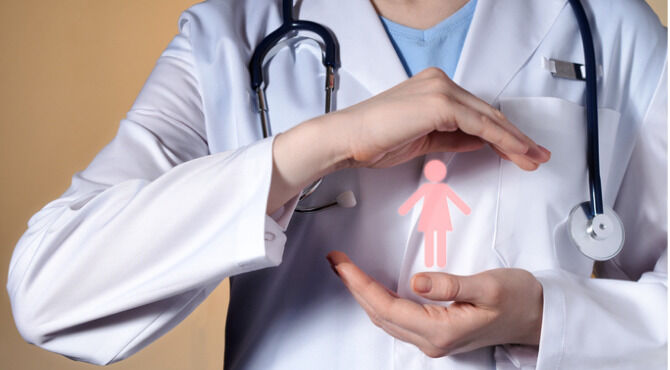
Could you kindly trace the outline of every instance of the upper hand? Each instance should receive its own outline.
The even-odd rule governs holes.
[[[434,358],[473,350],[485,346],[511,343],[533,345],[539,345],[542,319],[543,299],[542,287],[532,274],[525,270],[512,268],[503,268],[485,271],[471,276],[460,276],[437,272],[423,272],[413,276],[411,284],[414,292],[423,297],[437,301],[456,301],[448,306],[433,304],[420,304],[410,300],[401,298],[364,273],[342,252],[334,251],[328,254],[329,261],[346,286],[375,324],[391,335],[403,341],[414,344],[427,355]]]
[[[533,170],[549,159],[550,153],[522,133],[498,110],[458,86],[440,68],[428,68],[394,87],[348,108],[313,118],[277,135],[273,144],[273,171],[267,207],[267,213],[271,214],[303,188],[319,178],[346,167],[390,167],[410,160],[418,156],[434,152],[457,152],[478,150],[487,142],[502,158],[511,160],[523,169]]]
[[[550,158],[549,151],[535,143],[509,122],[501,112],[457,85],[440,68],[428,68],[409,79],[371,98],[345,109],[320,117],[333,122],[332,128],[346,144],[351,166],[358,167],[390,167],[407,161],[417,156],[433,152],[456,152],[477,150],[487,143],[501,156],[514,162],[523,169],[533,170]]]

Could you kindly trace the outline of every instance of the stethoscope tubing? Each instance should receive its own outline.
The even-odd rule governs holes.
[[[576,17],[578,23],[584,51],[586,76],[586,89],[587,141],[587,157],[589,181],[590,209],[591,217],[603,213],[602,189],[600,173],[598,125],[598,103],[596,63],[595,49],[590,25],[584,8],[580,0],[569,0]]]

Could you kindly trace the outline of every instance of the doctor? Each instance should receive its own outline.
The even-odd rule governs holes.
[[[575,15],[565,0],[478,0],[453,79],[433,67],[409,77],[379,16],[423,30],[450,16],[466,2],[423,1],[408,9],[405,2],[351,0],[298,2],[294,15],[326,25],[339,40],[341,66],[337,77],[336,112],[323,116],[323,71],[319,47],[307,41],[279,50],[267,67],[267,93],[274,136],[262,140],[246,66],[255,45],[281,23],[280,1],[242,0],[200,2],[179,18],[180,33],[168,45],[115,137],[85,170],[74,175],[71,188],[32,217],[11,261],[7,287],[18,329],[27,341],[77,360],[105,364],[127,358],[178,324],[226,277],[231,277],[231,300],[227,319],[225,368],[330,369],[522,369],[666,368],[667,231],[666,194],[667,66],[666,31],[643,1],[584,1],[594,30],[599,66],[601,165],[605,203],[619,211],[627,231],[625,248],[613,261],[595,264],[572,245],[565,227],[571,206],[588,199],[585,154],[584,82],[552,77],[544,60],[584,61]],[[396,209],[420,186],[423,163],[438,158],[448,165],[448,182],[473,210],[469,217],[454,215],[446,268],[424,268],[421,233],[416,231],[417,212],[411,217],[398,216]],[[315,214],[294,213],[300,189],[323,175],[325,181],[307,202],[322,204],[348,188],[357,195],[356,208],[334,207]],[[327,254],[338,277],[323,260]]]

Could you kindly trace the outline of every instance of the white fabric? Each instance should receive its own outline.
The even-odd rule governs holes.
[[[586,136],[583,82],[553,78],[540,61],[546,57],[583,64],[582,47],[574,15],[565,0],[480,0],[453,80],[502,110],[523,130],[554,153],[551,161],[535,172],[524,172],[485,149],[471,153],[428,155],[387,170],[349,169],[328,176],[309,202],[319,204],[350,188],[357,195],[358,205],[352,209],[335,208],[310,216],[293,213],[296,197],[270,217],[265,214],[272,164],[272,138],[262,140],[246,67],[254,45],[281,23],[279,0],[209,1],[192,6],[179,18],[179,34],[170,42],[113,140],[84,171],[76,174],[69,190],[34,215],[13,254],[7,285],[18,330],[27,341],[74,359],[101,364],[124,360],[181,322],[227,275],[231,277],[231,299],[226,328],[226,368],[299,369],[524,369],[665,368],[667,273],[667,159],[666,31],[643,1],[585,1],[594,26],[599,62],[604,66],[599,88],[602,175],[605,202],[618,210],[625,224],[627,241],[619,258],[596,266],[599,279],[589,278],[594,264],[569,243],[565,227],[569,209],[588,198],[584,144]],[[432,360],[411,344],[394,339],[373,324],[330,269],[324,257],[332,249],[344,250],[364,271],[403,297],[426,302],[411,292],[408,279],[423,270],[423,237],[415,230],[419,209],[400,217],[396,210],[421,182],[423,161],[434,157],[448,163],[448,183],[473,210],[469,217],[453,212],[454,231],[447,236],[447,267],[428,269],[466,275],[498,267],[519,267],[533,272],[544,287],[544,313],[540,347],[501,345]],[[341,110],[408,78],[370,2],[353,0],[309,0],[295,7],[300,18],[323,23],[335,33],[342,50],[335,105]],[[277,52],[269,65],[268,101],[273,132],[278,133],[322,112],[324,74],[320,51],[307,41]]]

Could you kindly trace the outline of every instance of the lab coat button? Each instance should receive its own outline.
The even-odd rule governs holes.
[[[265,232],[265,240],[268,241],[273,241],[275,238],[275,234],[271,232]]]

